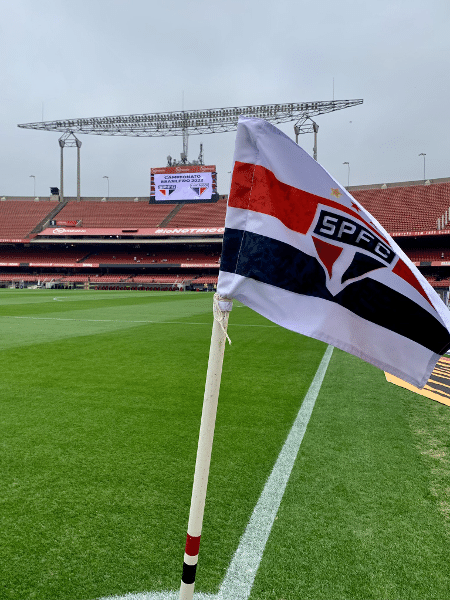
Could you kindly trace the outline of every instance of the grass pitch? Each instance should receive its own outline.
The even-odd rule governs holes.
[[[0,597],[13,600],[92,600],[106,595],[179,588],[212,322],[212,294],[185,293],[0,290],[0,314],[2,374],[0,404],[0,516]],[[249,598],[265,600],[398,598],[402,599],[450,599],[450,579],[448,571],[450,481],[448,460],[450,409],[385,382],[383,373],[357,359],[335,350]],[[248,309],[236,307],[230,315],[229,333],[233,344],[226,349],[196,586],[197,591],[216,592],[323,354],[325,345],[274,326]]]

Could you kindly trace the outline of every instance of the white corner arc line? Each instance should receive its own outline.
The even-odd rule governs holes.
[[[220,587],[217,595],[194,593],[194,600],[245,600],[249,598],[254,581],[263,553],[282,499],[316,401],[322,385],[333,351],[333,347],[329,345],[324,354],[295,420],[261,494]],[[165,591],[153,592],[132,593],[121,596],[105,597],[98,600],[179,600],[179,591]]]

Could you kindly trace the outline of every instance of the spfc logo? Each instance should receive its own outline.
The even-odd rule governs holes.
[[[195,183],[190,185],[191,188],[198,197],[200,197],[209,187],[209,183]]]
[[[389,268],[395,260],[396,255],[389,245],[376,230],[364,221],[354,219],[347,215],[336,212],[329,209],[319,209],[318,214],[312,225],[311,235],[317,255],[326,272],[326,286],[333,296],[337,294],[348,285],[365,277],[370,273],[378,269]]]
[[[160,193],[164,196],[170,196],[176,189],[176,185],[159,185],[158,188]]]

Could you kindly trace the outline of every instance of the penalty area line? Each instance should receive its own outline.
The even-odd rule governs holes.
[[[248,600],[264,550],[294,465],[316,401],[322,385],[333,351],[333,347],[328,345],[295,420],[270,474],[231,562],[217,595],[194,593],[194,600]],[[179,600],[179,591],[167,591],[165,592],[146,592],[106,597],[98,600]]]

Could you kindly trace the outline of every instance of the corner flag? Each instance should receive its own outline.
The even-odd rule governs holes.
[[[241,117],[238,124],[231,191],[228,203],[217,293],[224,298],[236,299],[281,326],[340,348],[418,387],[424,386],[440,356],[450,348],[450,312],[423,276],[379,223],[310,156],[282,132],[264,120]]]

